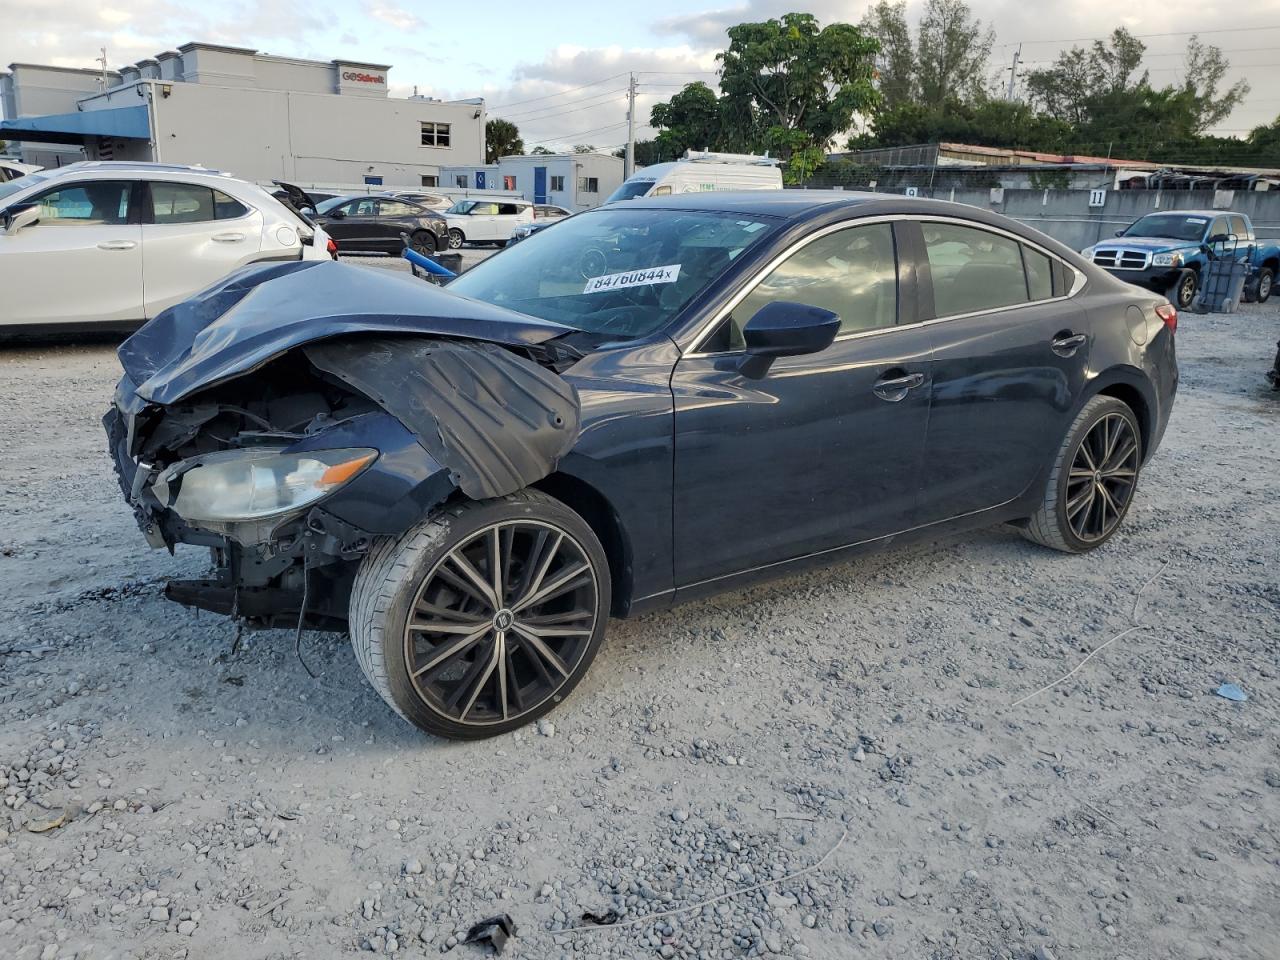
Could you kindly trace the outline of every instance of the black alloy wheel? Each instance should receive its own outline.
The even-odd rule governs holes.
[[[417,253],[424,256],[430,256],[437,252],[437,246],[435,238],[432,234],[423,230],[415,232],[410,239],[410,247]]]
[[[1087,544],[1099,543],[1109,537],[1124,516],[1135,489],[1139,467],[1140,443],[1129,418],[1119,413],[1108,413],[1097,421],[1082,438],[1073,458],[1066,482],[1065,510],[1066,520],[1076,538]]]
[[[598,578],[585,549],[569,532],[533,518],[497,522],[470,535],[438,559],[421,584],[404,629],[404,657],[410,679],[421,701],[447,721],[471,726],[515,722],[553,699],[587,654],[600,615]]]

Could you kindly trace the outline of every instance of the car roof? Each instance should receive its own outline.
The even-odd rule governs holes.
[[[604,206],[626,209],[681,209],[715,211],[789,218],[820,209],[871,202],[891,195],[841,191],[791,190],[771,189],[767,190],[725,191],[707,191],[615,201]]]
[[[1173,209],[1172,210],[1154,211],[1143,216],[1160,215],[1171,215],[1192,216],[1212,218],[1218,216],[1232,215],[1245,216],[1245,215],[1234,211],[1226,210]]]

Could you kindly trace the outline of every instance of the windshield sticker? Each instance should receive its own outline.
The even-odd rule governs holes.
[[[606,275],[588,279],[583,290],[584,295],[635,286],[669,283],[675,282],[679,276],[681,265],[675,264]]]
[[[1188,224],[1203,225],[1209,221],[1205,218],[1192,217],[1188,217],[1184,219]]]

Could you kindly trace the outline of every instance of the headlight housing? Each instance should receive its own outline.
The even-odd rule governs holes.
[[[1088,260],[1092,261],[1096,246],[1091,246],[1081,250],[1081,256]]]
[[[1152,261],[1152,265],[1158,267],[1178,267],[1182,265],[1183,261],[1183,257],[1181,253],[1173,252],[1175,253],[1158,253],[1153,256]]]
[[[278,518],[307,507],[353,480],[377,458],[377,450],[355,448],[287,453],[279,447],[227,451],[189,459],[166,469],[152,486],[152,492],[161,503],[175,511],[183,519],[196,524],[224,524]]]

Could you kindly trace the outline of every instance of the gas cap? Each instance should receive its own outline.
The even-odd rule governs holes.
[[[1135,344],[1141,346],[1145,345],[1148,339],[1148,321],[1143,309],[1136,305],[1131,305],[1127,308],[1125,317],[1129,335]]]
[[[277,229],[275,236],[278,243],[283,246],[293,246],[296,242],[296,234],[294,230],[286,226],[282,226]]]

